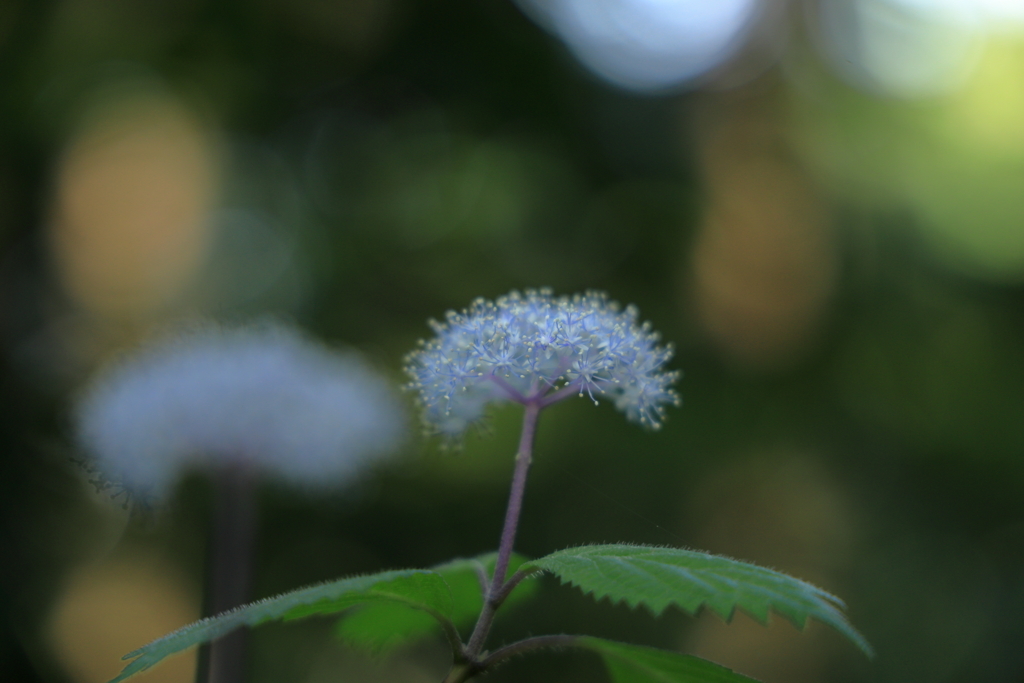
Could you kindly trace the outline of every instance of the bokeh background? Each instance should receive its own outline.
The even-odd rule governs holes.
[[[160,329],[200,316],[239,321],[268,314],[294,321],[331,344],[360,350],[400,384],[402,357],[446,310],[517,288],[548,286],[563,294],[595,287],[633,304],[676,346],[684,403],[655,434],[626,423],[607,403],[569,402],[545,414],[517,547],[535,557],[571,544],[624,541],[692,546],[764,563],[815,582],[846,598],[852,618],[879,651],[872,663],[823,626],[800,633],[781,619],[764,628],[741,614],[728,627],[713,615],[650,614],[602,604],[546,580],[534,604],[513,609],[499,622],[494,641],[547,632],[584,632],[698,653],[771,683],[1024,681],[1024,108],[1024,5],[1018,0],[505,0],[3,0],[0,4],[0,544],[0,680],[99,683],[120,670],[120,655],[198,616],[211,490],[200,474],[185,480],[167,505],[147,507],[100,489],[73,438],[70,414],[83,386],[102,363]],[[347,574],[434,563],[495,548],[520,417],[510,408],[452,452],[419,437],[375,472],[329,496],[307,496],[269,481],[262,489],[256,597]],[[251,681],[440,681],[447,664],[440,641],[404,648],[382,663],[338,645],[327,619],[255,630],[251,645]],[[596,659],[563,652],[514,662],[488,681],[605,681]],[[183,654],[137,680],[190,682],[195,656]]]

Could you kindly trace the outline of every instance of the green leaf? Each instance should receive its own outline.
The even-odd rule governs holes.
[[[774,610],[802,630],[809,616],[836,628],[871,658],[874,651],[864,638],[849,622],[842,611],[846,607],[840,599],[808,583],[779,572],[729,558],[696,551],[668,548],[617,544],[570,548],[524,564],[523,569],[546,570],[599,599],[606,597],[614,601],[624,601],[633,608],[642,603],[656,615],[673,604],[692,614],[705,605],[726,620],[730,620],[736,608],[744,610],[763,624],[767,623],[769,611]]]
[[[134,659],[111,683],[118,683],[139,672],[148,669],[166,657],[196,645],[214,640],[242,626],[255,626],[271,620],[292,620],[316,614],[335,613],[360,603],[384,601],[409,605],[449,620],[452,612],[452,598],[446,582],[438,573],[428,570],[398,570],[350,578],[303,588],[237,608],[217,616],[195,622],[126,655],[122,659]]]
[[[727,668],[697,657],[658,649],[610,641],[592,637],[580,637],[576,645],[593,650],[602,656],[614,683],[752,683],[756,680],[739,674]]]
[[[336,635],[348,644],[379,655],[412,639],[428,635],[436,630],[437,622],[426,613],[397,603],[378,603],[364,606],[345,615],[336,626]],[[459,559],[434,567],[433,571],[440,575],[449,586],[452,603],[450,617],[456,626],[467,626],[473,623],[482,609],[483,599],[477,572],[479,566],[489,577],[493,571],[496,555],[492,553],[472,559]],[[535,589],[536,583],[528,582],[519,585],[506,601],[503,608],[527,598]],[[510,561],[509,570],[514,572],[526,559],[514,554]]]
[[[380,655],[412,639],[433,633],[438,623],[429,615],[421,611],[396,603],[378,603],[359,608],[339,620],[335,628],[335,635],[348,645],[358,648],[374,655]]]

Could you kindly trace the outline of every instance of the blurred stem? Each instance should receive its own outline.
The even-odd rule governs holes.
[[[503,647],[483,658],[479,661],[467,662],[459,662],[449,673],[442,683],[463,683],[478,674],[489,670],[509,659],[518,656],[541,650],[562,649],[580,646],[580,636],[572,635],[547,635],[528,638]]]
[[[501,648],[486,657],[480,665],[482,670],[491,668],[507,659],[538,650],[562,649],[577,646],[581,636],[569,635],[547,635],[528,638],[511,644]]]
[[[207,584],[205,590],[203,616],[211,616],[244,604],[249,599],[257,519],[255,488],[255,472],[243,465],[233,464],[218,470],[214,476],[214,507],[207,559]],[[243,683],[245,675],[245,654],[248,630],[241,629],[202,647],[200,651],[196,677],[197,683]]]
[[[505,588],[505,579],[513,548],[524,495],[527,475],[532,459],[532,452],[538,418],[542,406],[539,400],[526,403],[521,435],[511,487],[509,499],[494,572],[487,590],[482,610],[464,653],[469,662],[475,662],[482,649],[497,610],[507,595]],[[451,680],[459,681],[466,680],[481,669],[476,668]]]

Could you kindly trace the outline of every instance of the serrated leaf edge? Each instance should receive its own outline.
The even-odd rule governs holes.
[[[632,609],[642,606],[657,618],[670,604],[693,616],[705,606],[727,622],[731,621],[738,609],[763,625],[767,625],[770,613],[774,612],[801,630],[805,628],[809,617],[833,627],[848,638],[869,658],[874,658],[875,652],[864,636],[851,624],[843,611],[846,607],[845,602],[833,594],[813,584],[775,569],[740,560],[724,555],[719,555],[689,548],[681,548],[665,545],[649,545],[626,543],[609,544],[582,544],[566,548],[523,564],[519,570],[525,573],[544,572],[556,575],[562,585],[569,585],[579,589],[586,595],[592,595],[596,601],[608,598],[611,604],[625,604]],[[577,581],[562,578],[558,573],[538,564],[549,558],[575,549],[598,548],[603,546],[647,550],[679,550],[709,557],[726,560],[736,566],[761,572],[767,571],[800,584],[822,600],[819,609],[830,616],[835,623],[826,622],[812,615],[806,615],[803,620],[794,619],[779,609],[777,600],[769,600],[768,611],[763,619],[741,606],[734,604],[728,614],[723,614],[704,600],[691,611],[671,599],[661,610],[654,609],[642,600],[612,599],[607,592],[599,594],[596,589],[585,590]],[[582,562],[591,558],[574,557]]]

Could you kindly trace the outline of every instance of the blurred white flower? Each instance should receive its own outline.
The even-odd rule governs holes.
[[[760,0],[570,0],[518,0],[521,7],[548,30],[558,35],[581,62],[601,77],[621,87],[642,91],[668,88],[698,77],[722,62],[735,52],[760,12]]]
[[[304,484],[329,485],[344,482],[377,457],[397,447],[405,427],[399,404],[384,380],[353,354],[339,354],[311,341],[294,330],[278,324],[265,323],[253,326],[233,328],[210,325],[178,334],[113,364],[94,381],[81,399],[76,416],[79,441],[96,462],[99,471],[132,492],[160,495],[188,468],[240,465]]]

